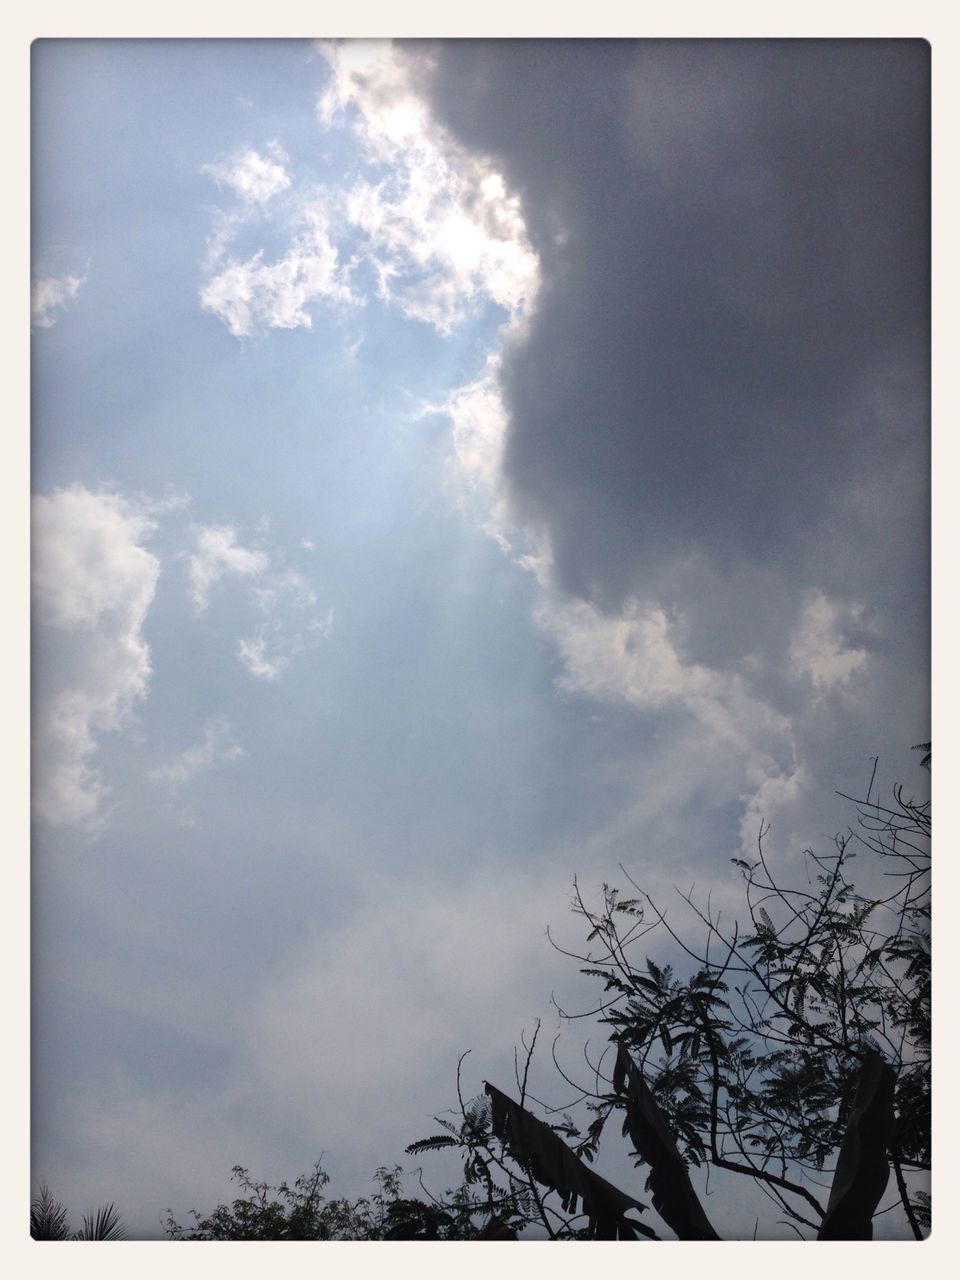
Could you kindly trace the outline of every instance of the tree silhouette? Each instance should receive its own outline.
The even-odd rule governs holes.
[[[898,1204],[917,1240],[930,1229],[930,1196],[916,1183],[930,1169],[930,805],[895,788],[887,805],[873,796],[876,763],[865,799],[850,799],[857,819],[825,855],[805,850],[806,884],[782,886],[767,861],[761,829],[755,859],[732,859],[743,883],[746,910],[741,923],[725,927],[718,912],[681,893],[702,928],[698,942],[681,936],[652,898],[632,881],[632,898],[605,884],[598,907],[588,905],[575,881],[573,909],[588,924],[588,951],[570,954],[604,989],[592,1013],[608,1030],[613,1062],[606,1055],[593,1065],[589,1083],[574,1080],[553,1055],[558,1069],[591,1115],[588,1123],[538,1121],[526,1109],[526,1081],[536,1036],[528,1047],[518,1105],[488,1084],[487,1099],[460,1105],[461,1125],[445,1123],[447,1134],[409,1146],[411,1154],[442,1146],[459,1147],[478,1216],[506,1212],[521,1228],[537,1222],[553,1239],[654,1233],[626,1217],[627,1201],[639,1212],[645,1207],[615,1187],[590,1197],[588,1173],[609,1118],[619,1112],[660,1218],[681,1239],[718,1239],[690,1181],[689,1168],[708,1165],[749,1178],[771,1199],[800,1238],[867,1239],[893,1169]],[[858,852],[871,854],[878,889],[866,896],[855,889],[850,866]],[[646,951],[655,936],[674,950],[674,964],[657,963]]]
[[[353,1201],[343,1198],[327,1199],[325,1189],[330,1180],[318,1160],[310,1174],[300,1176],[292,1183],[282,1182],[276,1186],[252,1179],[247,1169],[236,1165],[232,1175],[243,1193],[230,1204],[221,1204],[206,1217],[192,1210],[193,1225],[183,1226],[168,1209],[164,1226],[170,1240],[329,1240],[474,1239],[479,1235],[468,1207],[460,1208],[452,1194],[447,1204],[403,1196],[400,1166],[378,1168],[375,1175],[375,1188],[371,1195]]]

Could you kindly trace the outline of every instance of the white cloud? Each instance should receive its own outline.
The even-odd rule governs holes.
[[[211,588],[227,575],[246,581],[246,601],[256,610],[258,621],[253,633],[239,638],[234,651],[238,660],[253,678],[272,682],[278,680],[298,655],[317,646],[331,630],[334,610],[319,611],[316,588],[305,575],[294,569],[273,566],[276,559],[282,559],[282,551],[245,547],[237,541],[237,530],[228,526],[208,526],[195,529],[196,550],[189,558],[187,570],[195,612],[199,615],[208,607]],[[257,528],[261,535],[267,534],[269,522],[264,519]]]
[[[321,124],[331,128],[335,117],[347,120],[376,175],[361,178],[337,201],[288,172],[278,144],[268,159],[249,149],[205,167],[221,186],[228,186],[245,202],[242,213],[219,211],[208,243],[207,278],[200,290],[201,305],[220,318],[234,336],[248,336],[262,329],[311,326],[310,306],[320,301],[341,305],[358,303],[352,281],[357,264],[365,261],[374,271],[381,299],[446,334],[477,304],[489,300],[501,306],[516,324],[530,312],[538,285],[539,263],[527,237],[519,199],[507,192],[503,179],[486,160],[470,155],[435,121],[413,84],[410,60],[388,44],[350,41],[318,46],[331,67],[332,80],[318,107]],[[267,261],[263,249],[241,259],[228,254],[235,237],[280,192],[290,189],[290,246],[274,261]]]
[[[471,488],[481,487],[489,497],[499,485],[504,442],[508,418],[499,382],[500,358],[491,354],[478,378],[453,390],[439,410],[448,416],[452,424],[452,442],[458,471]]]
[[[37,816],[57,825],[95,826],[109,789],[91,763],[100,734],[120,731],[130,722],[136,702],[146,696],[151,673],[150,650],[141,631],[155,591],[160,562],[141,545],[154,527],[141,508],[116,494],[95,493],[77,485],[33,498],[33,595],[35,623],[70,637],[54,664],[47,663],[39,674],[34,723],[34,803]]]
[[[697,736],[691,739],[686,727],[664,729],[668,739],[686,740],[688,783],[694,791],[717,771],[719,757],[726,762],[727,776],[745,809],[740,831],[745,847],[753,847],[761,815],[769,819],[773,810],[797,800],[807,779],[798,762],[794,723],[753,688],[745,674],[685,661],[675,643],[673,623],[662,606],[631,599],[617,612],[604,613],[591,603],[563,595],[554,585],[549,551],[541,550],[518,561],[537,578],[538,594],[534,612],[539,626],[552,640],[564,665],[556,684],[559,690],[661,717],[666,713],[679,713],[697,726]],[[666,739],[660,739],[659,750],[664,751]]]
[[[317,108],[321,122],[329,126],[338,113],[351,108],[354,129],[369,159],[383,170],[377,181],[359,180],[345,198],[345,219],[365,236],[365,252],[376,270],[381,297],[398,305],[403,312],[448,334],[476,300],[488,297],[517,319],[530,312],[538,288],[539,263],[528,241],[519,198],[508,193],[501,175],[484,159],[467,153],[434,119],[413,85],[411,60],[390,44],[372,41],[350,41],[344,44],[321,43],[318,47],[331,67],[332,79]]]
[[[240,639],[237,646],[236,655],[239,661],[254,678],[270,681],[276,681],[289,664],[285,655],[267,656],[267,639],[262,633],[250,637]]]
[[[509,419],[500,381],[501,355],[499,351],[490,351],[477,377],[456,387],[439,403],[424,403],[416,415],[418,419],[440,414],[448,419],[450,428],[444,478],[449,498],[473,518],[485,534],[495,541],[504,553],[510,555],[518,543],[530,547],[539,540],[533,528],[518,528],[511,518],[508,499],[503,483],[502,463]]]
[[[770,825],[772,815],[784,813],[799,801],[809,806],[812,789],[812,780],[808,770],[801,766],[790,772],[764,777],[751,794],[741,797],[745,802],[743,814],[740,823],[741,848],[751,855],[756,851],[759,833]],[[809,834],[799,840],[794,836],[795,849],[801,843],[805,844],[809,838]],[[787,843],[781,839],[781,848]],[[790,812],[789,817],[794,819],[794,814]]]
[[[50,276],[34,278],[31,287],[31,323],[34,328],[51,328],[56,322],[57,314],[77,298],[81,286],[86,283],[87,277],[73,274],[67,274],[56,277]]]
[[[290,186],[290,178],[284,163],[288,158],[275,140],[267,147],[269,158],[248,147],[228,158],[203,167],[203,171],[210,174],[219,186],[228,186],[243,202],[262,205]]]
[[[346,270],[341,266],[337,250],[331,238],[326,212],[318,204],[303,213],[301,231],[293,239],[287,252],[275,262],[264,262],[262,249],[243,261],[232,260],[202,287],[200,294],[201,306],[219,317],[234,336],[249,336],[262,328],[312,327],[312,319],[306,307],[322,298],[341,305],[356,302],[349,286]],[[222,256],[225,246],[219,242],[216,255]]]
[[[270,575],[252,589],[252,596],[264,617],[254,634],[239,640],[236,652],[237,658],[253,677],[274,682],[286,671],[295,657],[307,650],[316,647],[331,631],[333,620],[332,608],[322,615],[317,612],[317,593],[310,581],[295,570],[287,570]]]
[[[757,739],[778,740],[788,733],[790,721],[754,696],[741,676],[682,660],[672,639],[672,625],[663,609],[656,605],[641,606],[636,600],[629,601],[619,613],[605,614],[587,602],[549,594],[541,601],[537,616],[541,626],[553,637],[564,660],[564,672],[559,682],[562,689],[606,700],[622,700],[645,712],[681,707],[724,743],[746,751]]]
[[[424,414],[443,413],[452,422],[450,471],[459,503],[471,502],[483,528],[507,552],[510,548],[505,497],[500,484],[507,417],[499,376],[502,344],[521,340],[537,301],[540,262],[530,243],[520,201],[485,157],[472,154],[435,120],[416,83],[421,72],[428,71],[423,55],[384,41],[352,40],[316,44],[330,68],[330,83],[318,102],[318,118],[329,129],[338,119],[348,123],[375,173],[356,182],[345,197],[341,216],[354,235],[362,233],[353,255],[373,266],[381,299],[447,335],[477,306],[493,301],[507,312],[496,351],[491,351],[478,375],[451,391],[442,404],[424,405]]]
[[[828,599],[822,592],[815,591],[807,598],[799,625],[791,641],[790,661],[793,674],[810,680],[820,694],[848,685],[855,674],[863,671],[868,661],[867,650],[846,643],[850,631],[863,631],[862,606]]]
[[[200,740],[180,753],[167,764],[153,769],[150,775],[153,781],[178,789],[198,775],[241,758],[245,755],[225,717],[216,715],[206,723]]]
[[[249,575],[260,575],[268,568],[269,560],[264,551],[245,548],[237,543],[235,529],[224,526],[199,527],[196,536],[197,551],[189,558],[188,572],[195,609],[198,613],[207,608],[211,588],[226,574]]]

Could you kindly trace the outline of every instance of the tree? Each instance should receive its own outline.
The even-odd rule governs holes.
[[[67,1209],[62,1203],[55,1200],[46,1182],[41,1182],[36,1196],[31,1204],[30,1225],[30,1235],[34,1240],[112,1241],[124,1239],[125,1235],[118,1212],[112,1203],[101,1207],[93,1213],[84,1216],[82,1226],[77,1232],[71,1233],[67,1218]]]
[[[247,1169],[236,1165],[232,1175],[244,1194],[229,1204],[220,1204],[211,1214],[203,1217],[193,1209],[193,1226],[181,1226],[168,1209],[165,1228],[171,1240],[410,1240],[452,1240],[478,1238],[469,1210],[460,1206],[456,1193],[447,1192],[447,1203],[405,1197],[402,1193],[402,1171],[399,1166],[378,1168],[375,1175],[375,1189],[371,1195],[352,1201],[343,1198],[327,1199],[324,1191],[330,1180],[319,1160],[308,1175],[301,1175],[291,1184],[283,1182],[275,1186],[251,1178]]]
[[[519,1104],[488,1084],[485,1097],[460,1106],[460,1125],[440,1120],[447,1132],[409,1146],[412,1154],[442,1147],[459,1147],[478,1218],[503,1213],[521,1227],[537,1222],[552,1238],[655,1235],[633,1216],[647,1207],[601,1179],[590,1168],[609,1118],[619,1112],[658,1214],[675,1235],[688,1239],[718,1238],[690,1182],[689,1169],[710,1165],[751,1180],[773,1201],[800,1238],[871,1238],[874,1214],[899,1206],[917,1240],[930,1229],[930,1196],[916,1184],[930,1166],[930,805],[895,788],[887,805],[873,796],[876,762],[865,800],[852,799],[857,819],[826,854],[806,850],[806,885],[782,886],[767,862],[762,828],[754,859],[732,859],[743,884],[746,910],[741,923],[726,928],[710,905],[680,894],[699,922],[702,936],[695,943],[681,936],[651,897],[631,881],[634,897],[604,885],[599,905],[588,905],[575,881],[573,909],[587,924],[590,950],[573,956],[604,991],[593,1013],[608,1030],[614,1065],[602,1057],[585,1086],[556,1064],[590,1114],[588,1123],[539,1121],[526,1108],[527,1076],[536,1038],[529,1044],[523,1076],[516,1070]],[[873,892],[859,894],[850,875],[856,854],[872,855]],[[672,964],[643,953],[655,939],[674,949]],[[879,1209],[892,1166],[896,1189],[892,1204]]]

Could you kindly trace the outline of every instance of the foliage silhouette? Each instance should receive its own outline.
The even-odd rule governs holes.
[[[874,1214],[899,1206],[917,1240],[930,1230],[930,1195],[916,1183],[930,1169],[930,805],[896,788],[886,805],[873,795],[877,762],[864,799],[850,797],[857,819],[826,855],[805,850],[807,885],[783,886],[768,863],[761,829],[755,859],[732,858],[743,882],[746,910],[743,924],[725,928],[718,913],[681,892],[703,931],[699,944],[681,936],[654,900],[632,881],[633,898],[605,885],[599,907],[589,907],[575,881],[573,909],[586,922],[592,950],[574,956],[584,973],[603,982],[603,998],[591,1012],[608,1028],[617,1063],[610,1077],[601,1058],[585,1086],[553,1061],[592,1115],[583,1130],[565,1115],[561,1124],[536,1122],[571,1143],[570,1154],[592,1161],[611,1113],[623,1112],[638,1166],[646,1166],[655,1210],[680,1239],[717,1239],[689,1179],[689,1168],[709,1165],[750,1178],[773,1201],[797,1236],[831,1239],[870,1239]],[[493,1123],[476,1100],[466,1108],[461,1097],[462,1126],[448,1124],[443,1144],[460,1146],[467,1182],[485,1187],[473,1200],[476,1213],[508,1210],[512,1221],[541,1227],[553,1239],[596,1235],[596,1215],[576,1215],[562,1179],[535,1163],[539,1129]],[[850,863],[865,851],[873,856],[871,894],[856,892]],[[656,935],[676,953],[673,966],[636,951]],[[895,1202],[879,1209],[892,1164],[896,1183]],[[520,1087],[523,1110],[534,1035]],[[433,1149],[429,1141],[410,1145],[408,1153]]]
[[[626,1216],[631,1208],[643,1213],[647,1206],[624,1193],[593,1171],[577,1157],[550,1126],[539,1120],[487,1082],[484,1089],[491,1100],[491,1128],[504,1147],[524,1164],[531,1179],[558,1192],[563,1212],[574,1213],[579,1198],[587,1219],[587,1233],[591,1239],[636,1239],[638,1233],[655,1238],[653,1231]]]
[[[893,1070],[877,1053],[872,1053],[864,1062],[839,1156],[826,1213],[816,1237],[821,1240],[872,1239],[872,1220],[887,1184],[889,1173],[886,1155],[895,1124],[893,1102],[895,1078]]]
[[[295,1240],[456,1240],[481,1238],[468,1210],[458,1205],[456,1193],[447,1192],[447,1204],[403,1196],[400,1166],[378,1168],[375,1175],[376,1188],[370,1196],[351,1201],[345,1198],[327,1199],[324,1190],[330,1181],[319,1160],[308,1175],[301,1175],[292,1183],[282,1182],[276,1186],[252,1179],[247,1169],[236,1165],[232,1175],[243,1193],[230,1204],[221,1204],[207,1217],[192,1210],[193,1225],[185,1226],[177,1222],[168,1208],[164,1226],[170,1240],[268,1240],[272,1241]],[[516,1238],[498,1218],[488,1228],[486,1238]]]
[[[55,1200],[47,1184],[41,1181],[36,1198],[31,1203],[30,1226],[31,1237],[36,1240],[77,1241],[115,1241],[125,1239],[125,1233],[116,1207],[112,1203],[102,1206],[93,1213],[84,1216],[82,1226],[77,1232],[71,1233],[67,1218],[67,1208],[60,1202]]]
[[[662,1113],[640,1072],[621,1043],[618,1048],[613,1080],[614,1090],[625,1097],[624,1133],[628,1133],[639,1156],[652,1169],[648,1181],[655,1209],[681,1240],[715,1240],[719,1237],[706,1215],[690,1181],[689,1174]]]

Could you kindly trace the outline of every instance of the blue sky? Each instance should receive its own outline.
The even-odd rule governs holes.
[[[70,1205],[115,1198],[134,1232],[156,1237],[162,1210],[212,1206],[237,1162],[268,1178],[295,1177],[322,1153],[336,1189],[357,1194],[453,1101],[456,1058],[469,1048],[476,1079],[511,1080],[513,1046],[537,1018],[577,1042],[550,1004],[551,991],[583,994],[574,966],[548,947],[546,925],[578,942],[567,904],[574,875],[593,893],[623,865],[653,893],[696,880],[736,904],[728,859],[754,844],[761,817],[783,868],[848,821],[834,788],[857,793],[879,752],[884,783],[917,772],[908,748],[929,737],[927,543],[929,458],[923,157],[924,55],[918,43],[824,47],[609,45],[312,45],[308,42],[45,41],[33,50],[34,1167]]]

